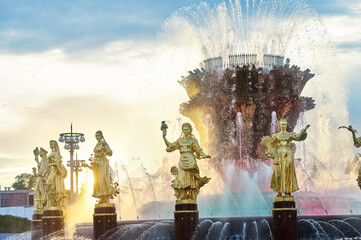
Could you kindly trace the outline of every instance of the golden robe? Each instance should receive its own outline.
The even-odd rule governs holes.
[[[199,173],[199,169],[197,164],[196,157],[200,157],[200,153],[202,150],[196,138],[192,137],[190,138],[180,138],[173,143],[172,143],[167,147],[166,151],[171,152],[179,149],[180,153],[179,170],[177,178],[171,186],[175,189],[185,189],[189,188],[194,189],[199,189],[199,183],[200,178]]]
[[[49,206],[53,205],[60,206],[60,205],[65,194],[65,190],[64,179],[67,175],[67,171],[64,165],[62,164],[61,157],[60,153],[56,151],[52,152],[48,155],[48,165],[49,173],[46,181],[46,185],[50,187],[53,194],[55,194],[53,199],[48,199],[48,201],[47,205]]]
[[[34,192],[34,205],[37,209],[41,209],[43,208],[45,203],[46,203],[46,193],[44,184],[46,179],[46,178],[45,174],[48,166],[48,160],[45,156],[44,159],[43,157],[39,163],[38,161],[38,171],[35,189]]]
[[[94,177],[93,196],[97,198],[110,196],[114,194],[114,189],[111,184],[110,170],[109,165],[109,160],[107,159],[107,155],[112,156],[112,151],[107,143],[103,142],[98,142],[94,149],[94,160],[92,168]],[[103,148],[103,144],[105,145]]]
[[[274,162],[279,164],[275,164],[275,168],[271,180],[271,187],[275,192],[284,193],[290,193],[299,190],[295,171],[294,158],[293,153],[290,147],[292,140],[298,141],[302,141],[306,139],[308,133],[304,132],[299,134],[286,132],[284,133],[277,133],[273,135],[271,143],[273,147],[277,147],[277,153]]]

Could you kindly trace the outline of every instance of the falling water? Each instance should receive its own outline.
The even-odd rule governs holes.
[[[154,199],[154,200],[156,204],[158,216],[159,220],[160,218],[160,213],[159,204],[157,200],[155,190],[154,192],[154,187],[152,182],[151,177],[147,170],[142,165],[145,174],[147,175],[149,181],[149,185],[150,184]]]
[[[182,122],[181,118],[178,117],[176,120],[176,124],[175,128],[176,132],[175,136],[177,137],[181,135],[182,130],[181,129]]]
[[[271,136],[273,136],[277,131],[278,133],[278,122],[277,115],[275,111],[273,111],[272,114],[271,130]]]
[[[243,121],[241,112],[238,112],[237,115],[236,119],[236,123],[237,127],[236,125],[238,139],[239,143],[239,159],[242,159],[242,137]]]
[[[268,214],[271,214],[271,210],[270,209],[268,206],[266,201],[259,189],[258,185],[257,184],[258,173],[256,171],[252,179],[251,177],[247,171],[243,171],[242,174],[242,181],[247,184],[248,189],[247,193],[244,197],[248,198],[249,199],[248,204],[253,204],[256,202],[260,202],[256,200],[260,200],[261,204],[266,208],[263,209],[267,209]],[[249,208],[249,206],[248,206],[244,206],[242,207]],[[258,208],[261,209],[260,205]]]
[[[242,232],[242,236],[243,240],[247,239],[246,238],[246,229],[247,225],[245,222],[243,225]]]
[[[226,198],[223,200],[227,203],[229,199],[230,200],[232,201],[237,210],[237,213],[241,213],[240,208],[238,203],[230,188],[231,182],[234,175],[235,167],[232,165],[228,165],[227,168],[227,173],[226,178],[224,181],[221,177],[219,178],[222,182],[223,180],[225,192],[223,197]],[[227,204],[224,207],[228,208]]]
[[[210,114],[206,114],[205,123],[206,121],[207,133],[207,144],[206,142],[207,146],[206,145],[207,149],[207,151],[208,153],[210,148],[209,147],[210,142],[209,144],[210,138],[210,129],[213,128],[212,122],[212,118]]]
[[[302,161],[305,169],[307,172],[306,156],[306,145],[304,140],[302,143],[302,153],[303,157]],[[299,116],[299,120],[301,125],[302,130],[305,126],[305,119],[304,112],[301,112]]]
[[[291,0],[282,0],[275,2],[273,1],[253,0],[251,6],[248,1],[229,1],[229,6],[224,2],[220,3],[216,8],[211,8],[207,3],[202,2],[198,5],[183,8],[173,15],[173,18],[182,19],[186,20],[185,24],[191,22],[195,33],[202,43],[202,49],[205,59],[212,58],[216,61],[219,60],[214,58],[221,57],[225,68],[229,63],[229,56],[234,56],[235,54],[246,53],[244,57],[245,62],[254,62],[254,58],[253,53],[257,55],[256,63],[262,65],[267,62],[267,59],[263,59],[264,54],[268,54],[284,56],[285,51],[289,45],[290,37],[296,30],[296,26],[301,22],[308,17],[313,17],[313,13],[303,1]]]
[[[260,239],[259,238],[259,233],[257,223],[258,222],[254,221],[253,222],[255,228],[256,234],[256,240]]]
[[[137,218],[138,220],[139,218],[138,210],[137,208],[136,201],[134,193],[134,190],[132,184],[131,179],[128,173],[127,169],[123,163],[122,162],[122,167],[126,174],[128,180],[132,195],[134,205]]]

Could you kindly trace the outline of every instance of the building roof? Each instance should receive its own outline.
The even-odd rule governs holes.
[[[11,190],[9,191],[0,191],[0,194],[5,194],[20,193],[26,193],[33,194],[34,192],[34,190]]]

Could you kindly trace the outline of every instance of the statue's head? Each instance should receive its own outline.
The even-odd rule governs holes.
[[[283,118],[282,117],[279,121],[279,126],[281,130],[285,131],[287,127],[287,120]]]
[[[40,156],[46,156],[48,152],[48,151],[45,150],[45,149],[41,147],[40,150]]]
[[[50,140],[50,148],[54,151],[59,151],[59,147],[57,141],[54,140]]]
[[[98,142],[99,141],[102,139],[103,139],[103,135],[102,131],[98,130],[95,134],[95,136]]]
[[[185,134],[191,134],[193,129],[192,128],[191,124],[189,123],[185,123],[183,124],[182,125],[182,132]]]

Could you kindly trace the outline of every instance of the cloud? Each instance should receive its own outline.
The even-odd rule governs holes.
[[[128,123],[131,112],[132,106],[128,104],[123,104],[114,99],[99,95],[77,96],[70,95],[52,99],[49,99],[42,105],[36,108],[32,108],[24,111],[21,117],[27,120],[12,129],[4,128],[0,131],[0,152],[5,155],[25,156],[29,155],[32,159],[32,149],[38,146],[42,146],[48,149],[48,143],[51,138],[57,140],[60,132],[70,131],[70,123],[74,121],[74,130],[85,132],[88,137],[93,136],[96,130],[100,129],[104,129],[109,132],[118,133],[125,130]]]
[[[0,90],[0,101],[9,107],[24,108],[40,103],[49,97],[75,94],[80,95],[94,93],[108,95],[130,102],[137,98],[137,91],[144,68],[151,44],[140,41],[119,41],[110,43],[100,48],[96,49],[77,51],[68,56],[62,49],[54,49],[43,53],[18,55],[14,54],[4,54],[0,55],[0,65],[2,69],[0,73],[0,80],[2,88]]]
[[[356,13],[360,9],[359,2],[358,0],[350,0],[346,1],[342,0],[331,0],[333,1],[327,0],[306,0],[307,4],[309,4],[310,7],[315,9],[318,13],[324,15],[324,16],[337,15],[344,14],[342,15],[347,15]]]
[[[337,47],[337,52],[338,66],[342,73],[340,81],[346,81],[347,99],[347,106],[349,113],[350,121],[357,129],[361,129],[361,115],[359,109],[359,104],[361,101],[360,91],[361,93],[361,86],[359,76],[359,69],[361,69],[361,62],[359,61],[361,58],[361,13],[360,15],[361,4],[354,1],[347,2],[341,1],[350,10],[350,14],[346,15],[324,16],[324,22]]]
[[[147,39],[152,38],[156,33],[164,17],[158,14],[166,10],[162,5],[157,6],[145,1],[132,1],[125,4],[119,1],[96,2],[82,1],[67,1],[57,2],[41,0],[36,3],[21,0],[15,4],[11,2],[0,2],[0,49],[4,52],[10,52],[19,54],[26,53],[48,51],[49,49],[62,48],[67,52],[71,52],[75,50],[96,48],[117,40],[135,40],[140,38]]]
[[[129,131],[132,127],[131,121],[134,117],[132,111],[132,106],[128,104],[123,104],[114,99],[98,95],[89,95],[87,96],[64,96],[60,98],[49,99],[42,105],[37,108],[32,108],[24,111],[21,117],[27,120],[11,128],[3,128],[0,132],[0,151],[2,156],[10,156],[0,158],[1,170],[1,176],[0,181],[9,181],[15,177],[20,172],[31,172],[31,168],[36,166],[32,150],[36,147],[42,147],[49,150],[49,142],[51,139],[58,140],[60,132],[70,132],[70,123],[73,122],[73,131],[85,133],[86,141],[80,144],[80,150],[76,152],[79,154],[79,159],[88,159],[96,142],[94,136],[95,132],[100,129],[111,146],[117,159],[123,154],[127,154],[126,149],[131,146],[131,143],[127,143],[127,137],[130,133]],[[65,162],[69,159],[69,155],[60,142],[61,152]],[[124,150],[118,147],[123,146]]]
[[[346,46],[349,48],[353,45],[358,47],[361,42],[361,15],[340,15],[338,16],[324,17],[324,21],[329,33],[333,38],[336,43],[337,43],[339,47]]]
[[[2,168],[7,168],[24,167],[24,162],[30,161],[28,160],[33,158],[24,159],[26,158],[16,158],[0,157],[0,164]],[[29,165],[30,164],[25,164],[25,165]],[[30,171],[31,173],[31,168]]]

